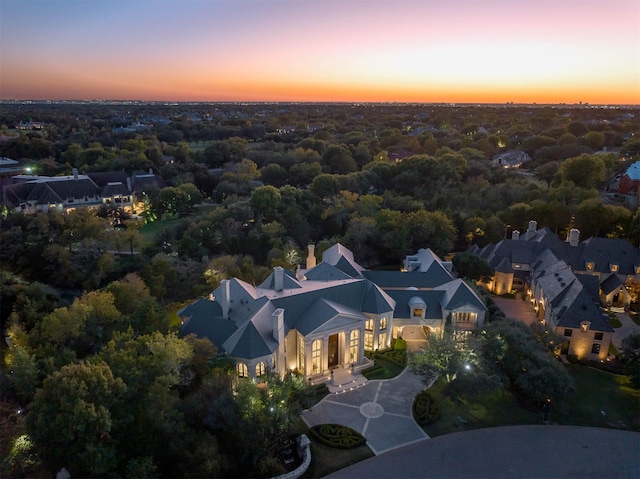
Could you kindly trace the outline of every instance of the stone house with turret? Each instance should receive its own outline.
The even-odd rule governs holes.
[[[560,240],[548,227],[538,230],[536,221],[531,221],[525,233],[514,231],[511,238],[480,248],[473,246],[468,252],[484,258],[495,271],[493,279],[485,286],[492,292],[499,295],[515,291],[522,291],[533,306],[540,320],[553,326],[558,333],[566,337],[569,341],[568,354],[595,359],[606,359],[613,330],[604,309],[621,310],[629,306],[631,299],[627,286],[630,280],[640,280],[640,255],[638,249],[625,240],[606,238],[590,238],[580,242],[580,232],[575,228],[570,231],[565,241]]]

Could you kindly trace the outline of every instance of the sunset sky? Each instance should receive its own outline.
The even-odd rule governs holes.
[[[126,99],[172,101],[350,101],[473,102],[640,104],[640,0],[184,0],[0,0],[0,99]]]

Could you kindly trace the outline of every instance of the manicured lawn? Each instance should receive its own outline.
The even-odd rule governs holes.
[[[363,374],[368,380],[381,379],[389,379],[395,377],[401,373],[405,368],[392,361],[388,361],[378,356],[375,359],[374,366],[368,370],[363,370]]]
[[[629,386],[629,377],[620,375],[616,375],[581,365],[572,364],[567,366],[576,383],[576,391],[556,409],[552,409],[549,420],[558,424],[603,427],[640,431],[640,391]]]
[[[374,456],[373,452],[365,445],[350,449],[341,449],[328,447],[321,444],[316,441],[312,441],[311,449],[312,459],[311,464],[308,471],[301,477],[305,479],[313,479],[323,477],[331,473],[368,458]]]
[[[432,396],[440,406],[441,415],[440,419],[423,428],[431,437],[461,431],[480,428],[519,424],[542,424],[542,418],[537,412],[524,409],[519,405],[515,397],[509,391],[503,391],[482,397],[475,400],[468,400],[460,402],[454,402],[442,395],[445,384],[440,378],[429,390]]]
[[[622,324],[615,314],[611,313],[609,313],[609,322],[612,328],[619,328],[623,325]]]
[[[557,406],[552,404],[548,419],[551,424],[603,427],[640,431],[640,391],[629,387],[629,377],[604,372],[587,366],[571,364],[566,366],[576,382],[576,390]],[[431,437],[476,428],[528,424],[542,424],[542,418],[538,412],[522,403],[512,393],[505,391],[477,399],[456,403],[442,396],[444,382],[440,378],[429,391],[440,407],[441,417],[438,421],[423,428]]]
[[[158,220],[145,224],[139,231],[143,239],[143,244],[148,244],[152,242],[156,234],[165,229],[171,228],[175,226],[180,222],[181,218],[169,218],[171,219]]]

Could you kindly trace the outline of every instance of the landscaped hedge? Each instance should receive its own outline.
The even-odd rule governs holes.
[[[437,403],[432,398],[426,390],[419,393],[413,401],[412,409],[413,417],[420,426],[424,426],[434,422],[440,418],[440,409]]]
[[[388,361],[390,361],[404,368],[407,364],[407,357],[406,350],[397,350],[389,349],[387,350],[376,352],[376,356],[380,357]]]
[[[366,439],[358,432],[346,426],[335,424],[322,424],[320,425],[312,426],[310,429],[310,433],[312,437],[321,443],[329,447],[345,449],[355,448],[360,446],[366,444]]]

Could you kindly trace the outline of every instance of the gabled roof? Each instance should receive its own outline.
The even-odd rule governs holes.
[[[302,287],[302,286],[291,271],[285,269],[283,273],[283,289],[298,289]],[[272,271],[266,279],[258,287],[258,288],[274,290],[276,289],[275,282],[275,273]]]
[[[305,275],[308,280],[319,281],[334,281],[339,280],[352,279],[352,277],[343,271],[339,269],[334,266],[327,263],[322,262],[306,272]]]
[[[375,284],[369,281],[366,281],[364,291],[361,310],[364,312],[375,314],[380,314],[393,311],[395,307],[395,301],[386,293]]]
[[[277,343],[272,340],[270,345],[264,336],[259,333],[253,322],[249,321],[225,341],[223,345],[224,350],[231,356],[247,359],[253,359],[269,355],[277,348]]]
[[[605,280],[600,283],[600,287],[605,295],[607,295],[624,285],[624,281],[622,281],[620,277],[616,274],[610,274]]]
[[[454,278],[444,269],[436,267],[427,272],[420,272],[416,271],[410,272],[388,271],[363,271],[362,274],[365,278],[373,282],[385,290],[392,289],[405,289],[409,287],[414,287],[418,289],[431,289],[445,282],[451,281]]]
[[[495,268],[496,273],[497,272],[506,273],[514,273],[514,269],[513,269],[511,261],[506,257],[503,257],[502,259]]]
[[[412,317],[410,305],[418,297],[426,306],[425,319],[430,320],[442,319],[442,309],[441,305],[445,292],[441,290],[392,290],[387,292],[394,300],[396,304],[394,312],[394,318],[403,319],[408,319]]]
[[[483,302],[469,286],[462,279],[457,279],[433,289],[445,292],[442,302],[443,309],[449,310],[453,310],[468,306],[481,310],[486,311],[487,309]]]
[[[353,278],[360,277],[360,273],[366,269],[356,263],[352,252],[341,244],[336,242],[336,244],[324,251],[322,255],[322,263],[326,263],[334,266]]]
[[[628,167],[625,173],[631,180],[640,180],[640,161],[637,161]]]
[[[340,325],[353,323],[356,319],[360,321],[366,320],[369,318],[359,310],[322,298],[317,298],[308,308],[304,315],[296,321],[296,329],[304,336],[314,332],[318,332],[322,329],[328,326],[328,323],[335,318],[340,317],[340,321],[331,325],[328,329],[331,329],[336,326]]]

